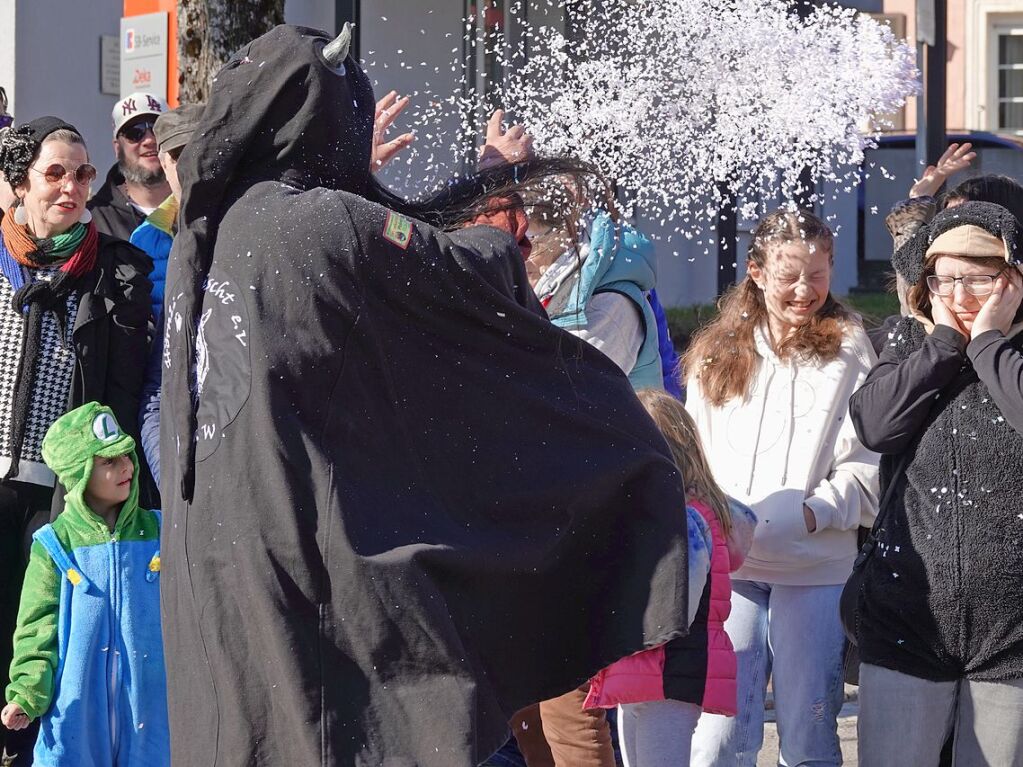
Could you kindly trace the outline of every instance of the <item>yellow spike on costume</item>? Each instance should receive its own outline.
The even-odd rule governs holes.
[[[159,572],[161,568],[161,560],[158,555],[154,556],[149,564],[149,570],[152,572]]]
[[[67,576],[70,582],[75,586],[79,585],[83,579],[76,569],[70,568],[67,572]]]

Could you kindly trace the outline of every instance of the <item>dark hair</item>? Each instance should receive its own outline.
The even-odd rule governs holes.
[[[944,210],[952,202],[980,201],[998,204],[1010,211],[1019,221],[1023,222],[1023,187],[1015,180],[1005,175],[993,174],[985,174],[966,179],[955,187],[939,197],[938,210]]]
[[[496,167],[453,181],[436,192],[418,200],[407,200],[393,193],[373,178],[366,195],[367,199],[441,229],[448,230],[456,229],[474,220],[483,213],[493,213],[525,205],[550,217],[563,221],[592,204],[600,204],[614,211],[614,197],[609,183],[595,167],[582,161],[568,158],[536,158],[524,162]],[[571,188],[575,193],[562,193],[565,188]]]

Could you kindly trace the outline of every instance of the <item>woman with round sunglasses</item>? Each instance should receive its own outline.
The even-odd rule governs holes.
[[[130,244],[98,233],[85,204],[96,174],[80,132],[57,117],[43,117],[17,127],[0,129],[0,170],[17,200],[0,221],[0,685],[6,687],[13,631],[31,531],[62,506],[64,493],[56,491],[56,479],[43,461],[40,444],[47,429],[59,416],[91,400],[110,405],[119,422],[135,432],[147,352],[151,259]],[[0,743],[11,752],[31,753],[31,743]],[[0,727],[0,738],[12,735]]]
[[[872,536],[876,544],[864,564],[853,624],[861,656],[858,729],[860,763],[881,767],[889,765],[937,765],[947,736],[953,735],[954,764],[1023,765],[1023,516],[1023,277],[1019,271],[1023,249],[1019,222],[1007,209],[993,203],[967,202],[941,212],[908,243],[917,260],[916,281],[907,294],[912,316],[904,317],[889,335],[878,362],[850,403],[850,414],[862,443],[882,454],[882,475],[888,485]]]

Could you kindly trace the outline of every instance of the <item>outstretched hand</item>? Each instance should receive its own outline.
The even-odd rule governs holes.
[[[0,721],[8,730],[21,730],[28,726],[30,719],[19,704],[11,702],[7,704],[0,713]]]
[[[406,109],[410,102],[410,97],[399,97],[396,91],[391,91],[379,100],[376,104],[371,161],[371,172],[377,172],[414,141],[415,137],[413,133],[409,132],[403,134],[390,141],[386,141],[386,134],[398,116]]]
[[[1017,268],[1011,267],[994,280],[993,291],[976,316],[971,329],[971,337],[975,338],[988,330],[997,329],[1007,336],[1023,298],[1023,278]]]
[[[956,143],[950,144],[935,165],[926,166],[922,177],[911,186],[909,197],[933,196],[938,192],[949,176],[966,169],[976,157],[976,153],[972,151],[972,143],[966,142],[961,145]]]
[[[493,113],[486,126],[486,141],[480,152],[478,167],[480,171],[506,164],[511,164],[533,158],[533,137],[527,133],[522,125],[514,124],[506,130],[503,128],[504,111],[499,109]]]

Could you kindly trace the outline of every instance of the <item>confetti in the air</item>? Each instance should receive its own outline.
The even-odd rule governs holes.
[[[687,237],[712,225],[723,205],[733,201],[748,219],[783,200],[806,199],[805,180],[811,179],[819,196],[822,189],[848,189],[858,183],[865,149],[871,146],[887,115],[896,112],[919,87],[914,52],[884,25],[851,9],[822,5],[800,19],[783,0],[570,0],[561,3],[531,0],[529,18],[573,18],[571,39],[562,24],[517,26],[512,46],[501,28],[479,29],[472,19],[465,21],[463,42],[489,63],[485,72],[503,72],[503,78],[463,75],[459,94],[424,94],[410,120],[421,129],[418,144],[406,160],[417,165],[418,188],[423,186],[421,159],[433,155],[438,174],[425,182],[438,184],[479,141],[481,123],[488,109],[500,105],[533,134],[538,154],[572,156],[594,164],[616,184],[627,206],[651,219],[672,222]],[[508,16],[521,19],[519,3],[511,4]]]

